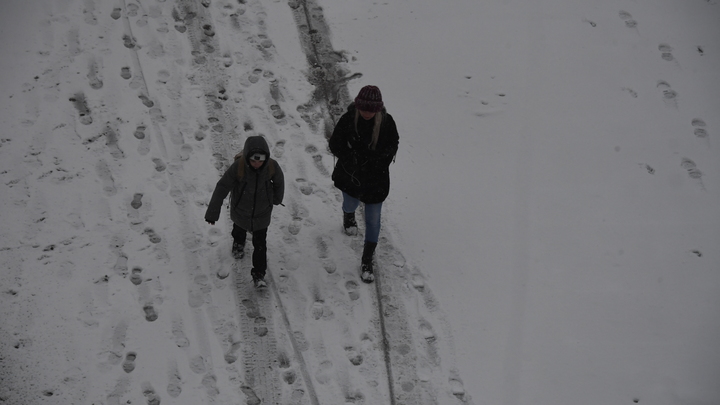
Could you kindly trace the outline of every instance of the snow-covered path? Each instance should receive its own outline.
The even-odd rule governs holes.
[[[342,235],[338,220],[339,196],[328,178],[334,162],[326,150],[325,134],[349,100],[345,77],[335,78],[344,59],[314,27],[324,24],[319,7],[304,2],[266,7],[259,2],[214,4],[182,0],[173,2],[59,3],[42,25],[39,75],[23,86],[24,116],[15,126],[32,136],[7,139],[2,151],[13,161],[5,172],[9,192],[3,198],[13,224],[26,228],[4,233],[3,265],[10,271],[3,275],[9,305],[4,329],[7,358],[5,395],[9,401],[119,404],[145,397],[149,404],[171,397],[182,403],[440,403],[471,402],[453,365],[451,335],[436,301],[418,270],[409,266],[387,236],[378,255],[384,271],[376,287],[360,285],[356,272],[362,238]],[[286,174],[286,205],[277,209],[269,235],[271,289],[258,293],[250,285],[248,259],[235,266],[229,255],[229,220],[213,228],[201,220],[212,188],[248,135],[264,135]],[[272,19],[298,23],[297,34],[309,38],[306,57],[317,62],[313,69],[289,67],[275,49],[265,21]]]
[[[368,3],[361,0],[7,0],[1,17],[0,178],[0,402],[12,404],[439,404],[718,404],[720,231],[717,143],[720,102],[720,5],[707,0],[582,0],[417,2],[408,0]],[[378,84],[400,130],[400,151],[391,171],[392,190],[384,208],[376,285],[361,284],[357,272],[362,239],[341,233],[340,196],[329,179],[334,162],[325,138],[335,119],[363,84]],[[236,265],[230,257],[229,218],[210,226],[202,218],[214,185],[248,135],[264,135],[286,175],[286,206],[277,207],[269,233],[270,287],[259,294],[249,285],[248,258]]]

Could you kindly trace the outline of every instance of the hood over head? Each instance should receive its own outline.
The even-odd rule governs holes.
[[[264,137],[260,136],[251,136],[246,139],[245,144],[243,150],[243,156],[247,164],[250,157],[255,153],[259,152],[265,154],[268,159],[270,156],[270,150],[267,142]],[[263,164],[264,167],[267,163],[267,158]]]

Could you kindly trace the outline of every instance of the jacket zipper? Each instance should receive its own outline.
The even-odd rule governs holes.
[[[257,200],[257,196],[259,177],[259,172],[256,173],[255,185],[255,189],[253,195],[253,204],[251,217],[250,224],[250,232],[254,231],[254,221],[256,206]]]

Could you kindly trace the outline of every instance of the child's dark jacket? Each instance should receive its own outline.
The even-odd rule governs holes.
[[[265,229],[270,225],[273,206],[282,203],[284,194],[284,175],[277,162],[270,158],[270,152],[267,142],[260,136],[247,137],[241,158],[237,159],[226,171],[217,184],[214,191],[205,215],[205,220],[209,222],[216,222],[219,218],[222,204],[227,195],[231,193],[230,209],[231,219],[236,225],[245,230],[250,231]],[[247,160],[251,152],[258,149],[262,150],[268,157],[264,164],[257,170],[252,168]],[[245,165],[242,178],[238,177],[238,165]],[[269,170],[269,165],[274,165],[274,170]]]

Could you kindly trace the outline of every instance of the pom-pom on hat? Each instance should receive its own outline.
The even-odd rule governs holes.
[[[355,99],[355,106],[358,110],[370,112],[380,112],[384,106],[381,93],[378,87],[370,85],[367,85],[362,88]]]

